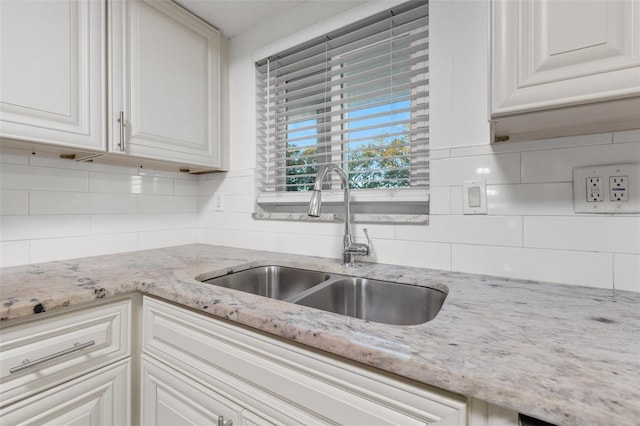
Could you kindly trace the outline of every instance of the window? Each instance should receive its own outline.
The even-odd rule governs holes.
[[[408,220],[427,221],[428,206],[428,3],[420,1],[412,1],[256,62],[257,100],[257,171],[259,218],[291,218],[291,213],[304,213],[319,165],[332,162],[340,165],[349,177],[355,220]],[[331,174],[324,185],[325,190],[335,191],[335,207],[330,212],[339,213],[342,194],[340,180]],[[325,205],[333,199],[324,195]]]

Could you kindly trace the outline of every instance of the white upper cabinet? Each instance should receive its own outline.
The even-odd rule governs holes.
[[[214,169],[222,167],[220,115],[221,111],[220,64],[221,37],[218,31],[172,2],[131,0],[110,2],[109,7],[110,37],[109,56],[110,60],[109,119],[109,152],[156,160],[162,160]]]
[[[105,149],[106,134],[104,122],[105,112],[105,48],[106,42],[105,3],[99,0],[87,1],[67,0],[39,1],[1,0],[0,8],[0,137],[43,143],[86,150],[101,151]]]
[[[490,104],[493,129],[497,138],[515,140],[627,129],[640,127],[640,0],[493,0],[492,5],[491,84]]]

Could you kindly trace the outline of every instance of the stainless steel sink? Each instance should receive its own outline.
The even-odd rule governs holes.
[[[358,318],[369,321],[397,325],[413,325],[425,323],[433,319],[440,310],[446,297],[445,293],[431,288],[390,282],[351,277],[347,277],[329,281],[311,290],[295,300],[290,300],[297,304]]]
[[[281,300],[305,306],[374,322],[396,325],[416,325],[430,321],[438,314],[446,297],[446,293],[432,288],[335,274],[280,266],[262,266],[203,281],[210,284]]]
[[[203,281],[204,282],[224,287],[268,297],[282,300],[298,294],[313,287],[329,278],[328,274],[322,272],[305,270],[278,266],[262,266]]]

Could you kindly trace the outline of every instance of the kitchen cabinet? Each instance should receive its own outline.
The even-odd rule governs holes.
[[[56,145],[77,150],[104,151],[106,147],[106,130],[105,119],[106,93],[105,89],[106,77],[106,3],[100,0],[90,1],[62,0],[58,1],[35,1],[3,0],[0,5],[0,137]]]
[[[131,425],[130,396],[130,367],[131,361],[127,359],[73,380],[0,409],[0,419],[2,423],[7,425],[26,424],[85,424],[106,426],[115,425]]]
[[[0,424],[47,423],[65,423],[90,419],[92,424],[102,425],[119,424],[129,424],[131,417],[131,333],[132,301],[127,299],[88,308],[77,309],[54,316],[45,315],[48,319],[32,318],[27,322],[10,323],[2,329],[2,338],[0,342],[0,390]]]
[[[496,0],[491,2],[491,65],[490,113],[494,141],[519,140],[640,128],[640,0],[545,1],[523,0]]]
[[[264,424],[259,420],[251,420],[253,414],[272,423],[297,424],[363,424],[463,426],[467,424],[466,398],[386,374],[316,351],[276,339],[236,325],[150,298],[145,296],[143,318],[143,346],[144,356],[164,364],[178,376],[187,376],[197,383],[202,392],[216,398],[215,393],[240,406],[240,417],[245,409],[251,414],[247,415],[247,423]],[[178,416],[190,417],[192,409],[173,397],[163,399]],[[145,401],[159,399],[152,396],[145,396]],[[214,415],[222,411],[214,410]]]
[[[0,1],[1,31],[0,140],[1,145],[71,158],[157,168],[169,168],[195,172],[225,169],[227,155],[222,103],[226,100],[226,39],[214,28],[171,1],[140,0],[104,1],[97,0],[25,1]]]
[[[109,152],[113,154],[183,163],[212,169],[223,167],[221,123],[221,36],[218,31],[173,2],[131,0],[109,2],[110,43],[109,52],[110,65],[109,104]]]

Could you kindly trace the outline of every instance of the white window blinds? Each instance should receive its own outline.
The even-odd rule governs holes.
[[[281,203],[292,205],[306,201],[301,193],[312,189],[318,165],[329,163],[338,163],[348,175],[355,202],[373,202],[388,201],[387,192],[397,201],[407,200],[414,208],[405,212],[426,214],[426,208],[415,209],[416,205],[426,206],[428,191],[428,3],[421,1],[411,1],[296,47],[256,62],[257,100],[257,162],[258,204]],[[340,182],[335,179],[326,183],[326,189],[340,190]]]

